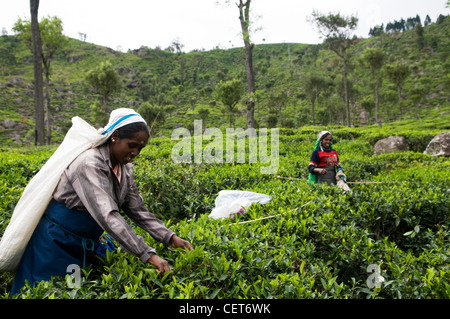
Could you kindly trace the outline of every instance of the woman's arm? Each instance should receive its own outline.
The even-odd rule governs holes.
[[[137,235],[132,228],[119,213],[119,207],[115,201],[114,186],[112,179],[112,173],[107,165],[105,165],[101,158],[85,158],[76,166],[72,176],[72,185],[80,200],[83,205],[102,229],[108,233],[125,251],[140,258],[142,262],[147,262],[152,255],[156,254],[156,250],[148,246],[143,238]]]

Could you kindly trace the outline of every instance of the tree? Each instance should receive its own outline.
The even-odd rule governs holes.
[[[144,102],[139,106],[138,111],[138,113],[144,118],[147,123],[149,127],[150,133],[153,137],[155,134],[157,129],[165,120],[165,114],[163,109],[164,108],[151,105],[149,102]]]
[[[109,61],[101,62],[99,66],[89,71],[86,76],[86,80],[90,85],[95,92],[101,96],[101,101],[106,113],[106,106],[107,100],[110,95],[114,93],[120,92],[122,88],[122,84],[119,76],[116,72],[112,65]]]
[[[319,75],[312,73],[306,77],[305,82],[305,87],[306,93],[309,97],[312,105],[312,124],[315,125],[315,102],[316,100],[319,96],[321,92],[327,88],[328,83],[325,78],[324,78]]]
[[[168,49],[169,49],[170,52],[175,52],[179,55],[181,54],[184,47],[184,44],[182,44],[180,38],[177,37],[177,38],[172,41],[171,44]]]
[[[347,72],[348,74],[348,58],[347,49],[349,49],[353,41],[350,38],[352,31],[356,29],[358,20],[355,16],[346,17],[339,14],[340,13],[324,15],[314,10],[312,14],[313,20],[319,32],[323,36],[325,36],[324,44],[337,55],[342,59],[343,65],[342,71],[344,84],[344,92],[346,107],[347,126],[350,126],[351,121],[350,118],[350,111],[349,94]]]
[[[426,87],[421,84],[419,84],[415,86],[410,90],[410,98],[415,106],[416,106],[416,118],[420,120],[420,104],[424,99],[428,91]]]
[[[386,74],[392,83],[396,86],[397,90],[398,104],[399,120],[402,121],[401,98],[401,93],[403,86],[404,82],[411,72],[409,66],[399,62],[395,62],[397,63],[391,64],[386,66]]]
[[[255,83],[253,67],[253,58],[252,53],[254,45],[250,40],[250,8],[251,0],[238,0],[240,1],[236,4],[239,10],[239,18],[241,26],[241,30],[243,38],[245,50],[245,66],[247,78],[248,88],[248,95],[246,103],[247,107],[247,128],[254,128],[255,124],[254,116],[255,108],[255,103],[253,97],[254,92],[255,94]],[[253,132],[251,129],[248,133]]]
[[[384,63],[386,57],[385,52],[378,48],[367,48],[361,57],[363,63],[369,67],[371,71],[371,77],[374,88],[375,104],[375,123],[380,125],[378,116],[379,112],[379,90],[382,83],[382,79],[380,73],[380,71]]]
[[[415,40],[419,50],[422,50],[424,48],[425,44],[424,33],[424,29],[421,24],[420,22],[416,24],[415,29]]]
[[[43,91],[42,62],[42,47],[38,19],[39,0],[30,0],[31,24],[31,33],[33,53],[34,69],[34,89],[35,111],[35,144],[40,145],[44,145],[45,141],[44,120]]]
[[[50,93],[49,89],[50,81],[50,72],[51,62],[56,51],[68,43],[68,39],[62,33],[63,29],[61,20],[56,17],[49,17],[43,19],[39,24],[42,49],[42,62],[44,67],[45,81],[45,93],[46,101],[45,108],[46,118],[45,122],[47,127],[46,131],[47,139],[47,144],[50,144],[51,140],[50,117]],[[32,51],[31,23],[30,21],[19,19],[15,24],[13,29],[18,33],[18,38],[21,39]]]
[[[233,115],[235,112],[235,107],[239,101],[242,95],[241,81],[237,79],[226,81],[220,81],[216,88],[215,92],[217,99],[223,103],[225,107],[225,109],[228,114],[229,124],[230,128],[232,127],[232,123]]]
[[[209,109],[203,107],[198,110],[198,113],[202,121],[203,129],[203,131],[206,127],[206,121],[210,113]]]
[[[2,37],[2,44],[0,47],[0,62],[1,76],[5,76],[5,72],[4,72],[7,66],[13,66],[17,65],[17,63],[16,58],[14,54],[15,50],[15,39],[11,37],[3,36]]]
[[[323,98],[325,98],[327,102],[328,115],[329,119],[329,125],[332,125],[333,121],[332,116],[332,107],[331,98],[333,94],[334,89],[335,89],[333,81],[333,77],[327,77],[323,80],[325,80],[325,85],[323,89],[321,94]]]
[[[369,34],[370,36],[375,37],[379,36],[383,34],[384,34],[384,24],[382,24],[380,25],[382,26],[378,25],[370,29]]]
[[[269,111],[268,122],[268,126],[272,128],[275,127],[278,121],[280,125],[283,125],[282,111],[283,107],[285,107],[287,103],[288,96],[285,88],[280,90],[272,89],[269,95],[266,99],[268,106]]]

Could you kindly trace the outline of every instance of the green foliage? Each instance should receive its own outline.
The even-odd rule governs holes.
[[[106,105],[106,101],[109,96],[114,93],[118,92],[122,89],[122,85],[120,79],[110,61],[101,62],[99,66],[89,71],[86,75],[86,80],[96,93],[100,95],[102,98],[103,105]]]
[[[158,132],[169,136],[171,130],[180,125],[187,127],[202,116],[197,112],[201,109],[209,111],[208,126],[222,128],[229,126],[229,121],[220,111],[220,103],[214,93],[219,82],[237,79],[245,83],[244,48],[224,50],[217,49],[208,51],[196,50],[187,53],[144,47],[124,53],[70,38],[64,49],[56,52],[52,62],[52,108],[50,113],[54,120],[55,131],[64,133],[71,117],[86,114],[87,119],[94,122],[89,109],[97,97],[85,79],[85,74],[107,60],[111,63],[124,88],[107,101],[107,110],[127,105],[136,109],[144,102],[165,109],[166,118]],[[370,68],[364,67],[359,62],[368,49],[381,50],[385,56],[384,64],[389,65],[401,61],[410,67],[412,74],[404,81],[402,91],[402,120],[413,118],[427,118],[439,108],[437,114],[448,112],[448,83],[450,42],[447,36],[450,20],[443,15],[438,22],[423,26],[424,48],[418,49],[414,29],[398,33],[386,33],[367,39],[352,39],[352,44],[347,50],[351,125],[360,126],[375,123],[376,115],[383,125],[398,120],[398,95],[382,67],[379,87],[379,112],[372,112],[373,106],[365,103],[374,97],[373,76]],[[315,101],[315,124],[344,124],[346,111],[343,99],[342,61],[323,44],[311,45],[292,43],[254,45],[253,54],[256,90],[255,95],[255,118],[259,126],[298,127],[312,124],[311,102],[306,93],[306,74],[317,74],[335,80]],[[11,118],[11,113],[25,117],[32,136],[33,100],[30,87],[33,77],[32,58],[30,50],[15,36],[1,36],[0,41],[0,84],[3,93],[0,97],[0,121]],[[10,142],[15,132],[21,134],[21,142],[25,144],[32,139],[22,130],[15,129],[0,133],[2,143]],[[245,109],[234,115],[236,127],[246,127]],[[280,96],[280,92],[284,94],[283,103],[274,104],[271,97]],[[365,107],[370,115],[363,120],[358,118]]]
[[[161,107],[157,107],[152,105],[148,102],[145,102],[140,105],[138,109],[138,113],[145,119],[151,131],[150,132],[151,135],[155,135],[155,131],[161,126],[165,119],[165,111]]]
[[[397,62],[397,63],[389,65],[386,66],[386,74],[396,87],[401,87],[406,78],[410,75],[411,72],[408,65],[401,63]]]
[[[232,127],[233,118],[235,111],[235,107],[240,100],[243,92],[242,87],[242,82],[238,79],[233,79],[225,82],[221,81],[219,82],[215,91],[217,98],[225,107],[226,113],[228,114],[230,127]]]
[[[450,243],[449,216],[450,162],[448,158],[438,158],[423,154],[423,143],[441,130],[432,130],[418,121],[391,127],[350,128],[339,126],[329,127],[335,140],[334,144],[350,182],[371,182],[364,184],[350,184],[353,193],[346,193],[336,187],[307,184],[307,166],[319,127],[280,130],[280,166],[276,175],[264,175],[259,172],[260,163],[176,164],[171,159],[172,140],[160,137],[151,139],[136,161],[134,169],[138,186],[148,208],[178,235],[192,243],[194,251],[181,251],[166,247],[139,228],[132,226],[171,266],[171,271],[163,276],[157,274],[153,267],[120,250],[113,254],[109,253],[89,268],[82,271],[80,288],[69,288],[64,277],[40,283],[38,287],[13,297],[7,296],[14,274],[2,273],[0,291],[3,298],[47,299],[192,298],[315,298],[389,299],[412,298],[449,298],[450,269],[449,264]],[[23,188],[54,150],[47,147],[27,150],[5,151],[0,159],[1,189],[0,227],[3,232]],[[249,190],[273,196],[267,205],[252,205],[247,212],[233,220],[213,220],[208,217],[218,192],[223,189]],[[413,152],[373,155],[373,143],[394,132],[406,136]],[[375,264],[384,280],[380,286],[369,286],[368,281],[373,274],[367,269]],[[276,176],[296,177],[301,180],[282,180]]]

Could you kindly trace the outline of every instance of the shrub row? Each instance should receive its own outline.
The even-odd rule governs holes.
[[[280,135],[280,160],[278,173],[274,175],[260,174],[260,163],[176,164],[169,158],[173,141],[158,138],[144,150],[135,165],[135,173],[139,188],[148,207],[181,237],[190,241],[196,249],[186,252],[165,247],[139,228],[133,228],[170,263],[173,271],[163,276],[156,274],[153,268],[120,250],[99,260],[96,265],[82,271],[82,282],[78,289],[69,288],[63,278],[41,283],[35,290],[25,292],[15,298],[355,298],[449,298],[450,271],[449,266],[450,245],[449,234],[450,160],[414,152],[374,155],[368,137],[378,133],[336,128],[344,137],[335,144],[350,182],[377,182],[368,184],[350,184],[353,192],[347,193],[336,187],[306,184],[307,166],[315,136],[310,131],[290,130]],[[35,169],[39,169],[50,153],[46,149],[32,154],[9,153],[1,159],[1,228],[3,232],[15,202]],[[254,205],[235,220],[213,220],[208,217],[218,192],[223,189],[248,190],[272,195],[272,201],[265,205]],[[1,277],[3,297],[7,298],[13,274],[4,272]],[[278,179],[277,175],[299,178],[295,180]],[[374,277],[385,280],[372,285]]]

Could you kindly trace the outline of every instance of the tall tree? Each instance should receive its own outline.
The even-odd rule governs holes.
[[[31,24],[31,31],[33,47],[34,71],[34,89],[35,111],[35,144],[40,145],[45,145],[44,113],[43,94],[42,49],[40,33],[39,29],[38,16],[39,0],[30,0]]]
[[[305,80],[305,87],[306,93],[310,99],[312,106],[312,124],[316,126],[315,119],[315,104],[316,100],[319,96],[322,91],[325,90],[328,84],[326,80],[326,79],[319,75],[312,73],[313,74],[308,74],[308,75]]]
[[[386,74],[390,81],[395,85],[397,89],[398,105],[399,120],[402,120],[401,97],[401,93],[403,86],[404,82],[411,72],[409,66],[406,64],[398,62],[386,66]]]
[[[313,11],[312,16],[312,20],[321,35],[325,37],[324,43],[326,47],[335,52],[337,56],[341,58],[343,65],[342,71],[344,84],[344,92],[346,107],[347,126],[350,126],[351,121],[350,116],[349,87],[348,89],[348,59],[349,59],[347,51],[350,47],[353,41],[350,37],[353,30],[355,30],[357,26],[358,20],[355,16],[346,17],[340,15],[340,13],[335,14],[329,13],[327,16],[316,11]]]
[[[39,30],[41,39],[42,51],[42,61],[44,69],[45,79],[45,111],[47,143],[50,144],[51,140],[50,117],[50,100],[51,100],[49,88],[50,84],[50,72],[51,62],[56,51],[67,43],[68,39],[62,33],[63,29],[61,20],[56,17],[43,18],[39,24]],[[31,25],[30,21],[19,19],[15,24],[13,29],[18,33],[18,37],[33,51],[33,45],[31,33]]]
[[[381,86],[382,82],[382,77],[381,79],[380,71],[384,63],[386,56],[383,50],[376,48],[369,48],[364,51],[363,56],[361,56],[363,63],[369,67],[371,71],[371,79],[374,87],[375,105],[375,123],[381,125],[378,118],[379,110],[379,104],[380,100],[379,95],[379,90]]]
[[[250,8],[251,0],[240,0],[237,4],[239,11],[239,17],[241,28],[245,49],[245,66],[247,78],[248,88],[248,95],[246,103],[247,107],[247,128],[254,128],[255,126],[254,114],[255,110],[255,103],[253,97],[254,92],[255,94],[255,83],[253,67],[253,58],[252,53],[254,45],[250,40]]]

